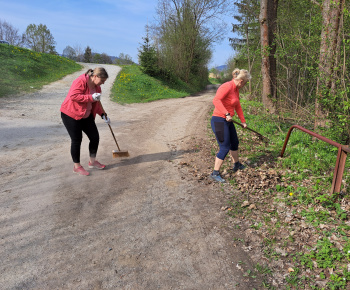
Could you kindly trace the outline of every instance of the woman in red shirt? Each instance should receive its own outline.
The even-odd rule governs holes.
[[[218,182],[226,182],[220,175],[219,171],[227,154],[230,152],[230,156],[234,163],[233,170],[235,172],[239,170],[243,170],[245,166],[239,162],[238,151],[238,147],[239,141],[235,127],[232,121],[232,117],[236,111],[237,114],[241,121],[244,128],[248,127],[247,126],[240,103],[239,95],[239,91],[251,78],[250,73],[246,70],[235,69],[232,73],[233,79],[230,81],[223,84],[219,87],[213,100],[213,103],[215,107],[211,121],[211,126],[217,140],[220,150],[216,156],[214,168],[213,172],[210,174],[210,178]]]
[[[71,154],[74,164],[73,172],[82,175],[89,175],[89,173],[84,169],[80,163],[80,151],[82,139],[82,132],[84,132],[88,137],[90,141],[89,146],[90,160],[88,164],[89,168],[104,169],[105,165],[101,164],[96,160],[96,156],[99,142],[99,134],[95,122],[95,117],[98,113],[109,125],[110,121],[102,107],[99,101],[101,97],[101,85],[105,82],[108,77],[108,75],[104,68],[99,67],[94,69],[95,70],[90,69],[84,74],[78,77],[73,83],[65,99],[60,108],[62,120],[71,138]]]

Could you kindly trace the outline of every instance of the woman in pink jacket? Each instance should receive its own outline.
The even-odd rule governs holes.
[[[219,87],[213,100],[213,103],[215,107],[211,121],[211,126],[217,140],[220,149],[216,157],[213,171],[210,175],[210,178],[218,182],[226,182],[220,175],[219,171],[227,154],[230,152],[231,159],[234,162],[233,171],[243,170],[245,166],[239,162],[238,151],[238,147],[239,141],[235,127],[232,121],[232,117],[236,111],[237,114],[244,128],[248,127],[247,126],[240,103],[239,94],[239,90],[252,78],[247,70],[235,69],[232,73],[233,79],[230,81],[223,84]]]
[[[101,85],[105,82],[108,77],[108,75],[104,68],[95,68],[94,70],[90,69],[84,74],[78,77],[73,83],[65,99],[60,108],[62,121],[66,128],[71,139],[71,154],[74,164],[73,172],[82,175],[89,175],[89,173],[84,169],[80,163],[80,152],[83,132],[87,135],[90,141],[89,146],[90,159],[88,164],[89,168],[104,169],[105,165],[99,163],[96,159],[99,141],[99,134],[95,122],[95,117],[98,113],[109,125],[110,121],[99,101],[101,97]]]

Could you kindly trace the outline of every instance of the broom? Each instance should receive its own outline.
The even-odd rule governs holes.
[[[114,134],[112,129],[109,123],[108,125],[110,130],[117,146],[118,150],[114,150],[112,151],[113,157],[113,158],[122,157],[128,157],[130,156],[128,151],[121,151]],[[103,109],[101,101],[100,100],[100,104],[104,112],[104,109]]]
[[[129,157],[129,155],[128,151],[121,151],[114,134],[110,125],[109,123],[108,125],[109,127],[116,144],[118,148],[118,150],[114,150],[112,151],[113,157],[113,158],[122,157]]]

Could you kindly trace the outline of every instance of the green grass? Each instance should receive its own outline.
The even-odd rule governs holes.
[[[73,61],[63,57],[49,54],[35,52],[28,49],[9,45],[0,44],[0,66],[3,72],[3,74],[0,80],[0,97],[8,95],[12,95],[39,89],[44,85],[60,79],[66,75],[81,69],[81,66]]]
[[[324,185],[330,189],[329,182],[332,182],[333,172],[337,157],[337,148],[321,140],[312,140],[312,136],[295,128],[291,134],[282,159],[278,160],[279,165],[286,170],[292,171],[291,174],[286,173],[286,178],[290,178],[294,181],[301,181],[310,176],[319,177],[319,183],[316,184],[317,179],[315,179],[315,186],[320,188]],[[248,126],[270,139],[269,146],[262,146],[250,151],[249,158],[254,159],[266,154],[266,150],[276,159],[280,154],[288,131],[294,123],[281,122],[274,116],[269,114],[265,114],[262,103],[242,100],[241,102],[245,115]],[[328,131],[324,131],[322,135],[332,140],[332,130]],[[344,176],[346,183],[350,182],[350,175],[345,171]],[[313,128],[309,128],[305,125],[300,125],[313,132]],[[348,168],[350,164],[349,159],[345,167]],[[249,142],[245,142],[244,146],[249,146]],[[341,141],[333,139],[336,143]]]
[[[304,248],[290,262],[295,270],[286,277],[287,289],[315,289],[315,275],[319,275],[320,279],[327,282],[327,289],[349,289],[350,281],[350,273],[347,266],[350,262],[349,214],[341,203],[350,199],[350,162],[349,157],[346,162],[341,193],[330,194],[330,192],[337,155],[337,148],[323,141],[315,140],[305,132],[295,129],[292,132],[283,158],[279,158],[288,130],[294,123],[282,122],[272,115],[266,114],[261,103],[243,100],[241,102],[248,126],[270,139],[269,145],[251,142],[253,134],[236,127],[241,140],[240,146],[241,156],[247,157],[251,164],[256,163],[255,171],[264,172],[265,163],[281,173],[281,181],[262,195],[250,193],[251,202],[255,202],[257,207],[264,207],[264,204],[280,206],[298,214],[320,239],[308,250]],[[275,247],[265,241],[272,241],[277,236],[280,240],[279,227],[290,232],[295,230],[295,225],[286,223],[280,216],[273,213],[263,212],[259,218],[253,216],[250,227],[258,232],[263,232],[267,236],[263,245],[265,255],[269,260],[274,258],[273,250]],[[242,202],[235,196],[230,205],[232,209],[229,215],[235,217],[244,215],[247,221],[252,212],[240,206]],[[333,129],[324,130],[321,135],[340,143],[336,138]],[[294,238],[290,237],[280,241],[278,247],[293,246]],[[339,249],[339,245],[329,239],[332,235],[337,236],[342,245],[343,249]],[[299,125],[313,131],[307,123]],[[327,231],[323,229],[321,225],[328,225]],[[330,275],[328,269],[334,269],[334,273]],[[304,276],[307,271],[311,271],[310,276]],[[316,261],[318,268],[313,268]],[[270,223],[273,217],[275,223]],[[259,163],[260,158],[264,163]]]
[[[189,87],[186,83],[179,81],[168,82],[151,77],[143,73],[138,65],[130,65],[126,66],[122,66],[122,70],[118,75],[112,89],[112,100],[118,103],[124,104],[137,103],[143,103],[162,99],[177,98],[184,97],[196,92],[193,88]]]

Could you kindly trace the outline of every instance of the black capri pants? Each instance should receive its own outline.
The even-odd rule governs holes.
[[[235,127],[233,123],[234,122],[227,122],[226,119],[220,117],[214,116],[212,116],[211,121],[211,126],[213,131],[215,135],[220,149],[217,155],[218,159],[224,160],[226,156],[230,150],[234,151],[238,150],[239,141]]]
[[[92,114],[88,118],[76,120],[61,112],[61,117],[64,124],[68,132],[71,139],[71,155],[74,163],[80,163],[80,152],[83,135],[82,132],[86,134],[90,141],[89,145],[89,149],[90,157],[96,157],[97,152],[99,143],[99,135],[97,127]]]

